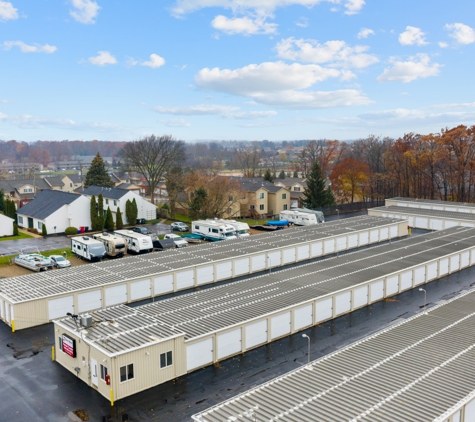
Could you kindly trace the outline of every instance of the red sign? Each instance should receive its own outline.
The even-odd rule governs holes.
[[[65,334],[63,334],[62,337],[62,348],[63,352],[70,356],[74,358],[76,357],[76,341],[72,338]]]

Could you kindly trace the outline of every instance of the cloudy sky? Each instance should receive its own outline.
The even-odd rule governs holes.
[[[374,135],[397,137],[409,132],[428,133],[460,124],[475,125],[475,2],[463,0],[440,1],[322,0],[95,0],[0,0],[0,139],[33,140],[93,139],[117,141],[136,139],[147,134],[171,134],[182,140],[287,140],[323,138],[345,140]]]

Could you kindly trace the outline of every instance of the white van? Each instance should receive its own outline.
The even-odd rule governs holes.
[[[317,219],[317,223],[324,223],[325,221],[324,215],[323,212],[309,209],[305,208],[297,208],[292,207],[291,210],[292,211],[298,211],[304,213],[313,214],[315,215]]]
[[[281,211],[279,215],[280,220],[287,220],[291,224],[303,226],[313,225],[318,224],[317,218],[315,214],[305,213],[298,211],[294,211]]]
[[[99,241],[86,236],[80,236],[71,238],[71,249],[73,254],[77,257],[83,258],[90,261],[99,261],[106,255],[106,251],[103,243]]]
[[[227,240],[236,239],[236,232],[235,228],[231,225],[212,220],[199,220],[192,222],[192,233],[202,235],[205,239],[210,240]]]
[[[153,251],[153,242],[150,236],[135,232],[131,230],[118,230],[114,231],[115,236],[116,235],[123,238],[126,242],[127,248],[128,251],[139,254],[142,253],[147,253]]]
[[[101,241],[104,245],[106,250],[106,254],[111,257],[121,257],[125,255],[126,249],[125,240],[121,237],[116,236],[112,234],[107,233],[106,231],[101,234],[94,234],[92,237],[97,240]]]
[[[247,223],[234,220],[218,219],[207,219],[207,221],[215,221],[223,224],[227,224],[233,226],[236,232],[235,235],[240,238],[250,236],[249,230],[250,230],[249,226]]]

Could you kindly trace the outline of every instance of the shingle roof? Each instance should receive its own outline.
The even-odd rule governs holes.
[[[17,211],[18,214],[43,220],[63,206],[71,203],[78,198],[78,195],[61,191],[49,190],[44,190],[36,194],[34,200],[25,205]]]
[[[100,193],[104,198],[113,199],[120,199],[125,195],[130,192],[126,189],[112,188],[107,188],[99,186],[90,186],[80,193],[91,196],[94,195],[97,197]]]
[[[44,177],[46,178],[42,179],[52,186],[63,186],[64,184],[59,176],[54,176],[50,177]]]
[[[74,183],[82,183],[82,179],[80,175],[78,174],[68,174],[67,177]]]

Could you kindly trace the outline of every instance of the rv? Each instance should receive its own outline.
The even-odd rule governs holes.
[[[94,234],[92,237],[97,240],[98,240],[104,244],[107,255],[111,257],[120,257],[124,256],[126,249],[125,240],[121,237],[116,236],[105,232],[101,234]]]
[[[292,211],[281,211],[279,215],[280,220],[287,220],[289,224],[304,226],[313,225],[318,224],[317,218],[315,214],[306,213],[298,211],[290,210]]]
[[[148,235],[137,233],[131,230],[117,230],[113,232],[116,235],[123,238],[126,242],[127,248],[128,251],[139,254],[142,253],[147,253],[153,251],[153,245],[152,238]]]
[[[192,233],[197,234],[203,236],[207,240],[215,241],[216,240],[225,240],[236,239],[236,231],[234,227],[229,224],[223,223],[213,220],[200,220],[192,222]]]
[[[246,237],[250,236],[249,231],[250,229],[248,224],[244,222],[240,222],[235,220],[215,219],[207,219],[207,221],[213,221],[218,222],[222,224],[226,224],[230,225],[234,227],[236,232],[235,235],[240,238],[242,237]]]
[[[99,261],[106,255],[106,251],[103,243],[99,241],[86,236],[77,237],[71,238],[71,249],[73,254],[78,257],[91,261]]]
[[[298,211],[304,213],[314,214],[316,216],[318,224],[319,223],[324,223],[325,221],[323,212],[309,209],[305,208],[291,208],[291,211]]]

